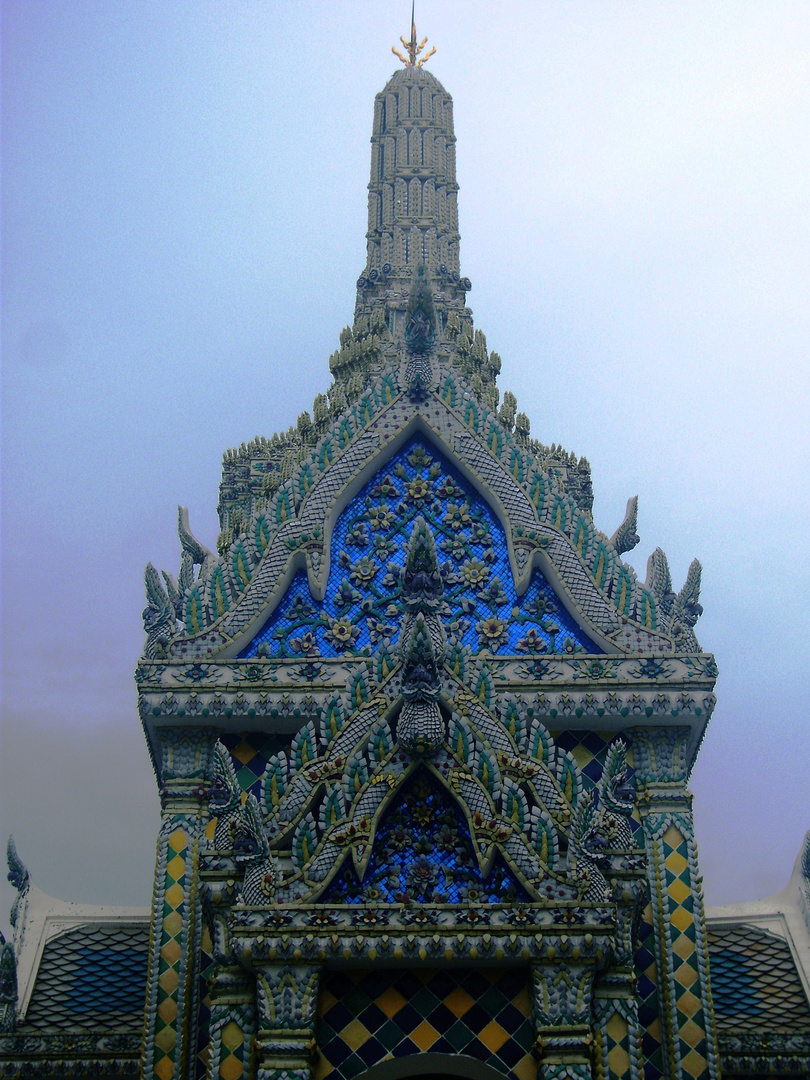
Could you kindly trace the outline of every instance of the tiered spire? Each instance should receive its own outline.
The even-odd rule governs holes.
[[[464,309],[469,280],[460,277],[458,215],[452,99],[435,77],[422,66],[434,49],[418,60],[428,38],[418,44],[413,20],[410,41],[401,38],[408,55],[393,49],[405,66],[394,74],[384,89],[376,96],[373,122],[366,267],[358,282],[357,314],[367,314],[377,305],[402,314],[388,319],[392,329],[400,329],[413,276],[420,263],[427,268],[440,319],[449,308]]]

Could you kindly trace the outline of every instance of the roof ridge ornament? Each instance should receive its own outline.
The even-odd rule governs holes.
[[[436,51],[436,47],[432,47],[422,59],[416,59],[422,52],[428,40],[427,35],[418,45],[416,32],[414,12],[414,3],[412,3],[411,36],[409,41],[401,36],[400,40],[407,51],[407,57],[402,54],[396,47],[392,45],[392,51],[402,62],[407,67],[413,67],[420,68]]]

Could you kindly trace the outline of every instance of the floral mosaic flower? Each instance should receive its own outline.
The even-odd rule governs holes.
[[[463,498],[464,492],[455,482],[450,476],[445,476],[441,481],[436,490],[438,495],[442,498],[447,499],[459,499]]]
[[[482,646],[488,646],[494,650],[506,642],[508,629],[507,623],[503,620],[493,616],[478,621],[476,627],[478,632],[479,642]]]
[[[357,590],[353,588],[349,581],[345,578],[343,578],[334,597],[336,604],[341,607],[346,607],[361,600],[361,596]]]
[[[523,653],[539,653],[547,651],[548,647],[548,643],[536,628],[530,627],[526,632],[518,641],[515,645],[516,651]]]
[[[406,491],[406,501],[420,506],[431,493],[431,488],[427,481],[420,477],[409,482]]]
[[[379,641],[392,638],[397,631],[397,627],[391,624],[384,623],[380,620],[369,618],[367,622],[371,643],[376,645]]]
[[[314,656],[319,655],[319,649],[316,635],[313,631],[308,631],[303,634],[289,639],[289,645],[291,650],[296,653],[308,656]]]
[[[395,563],[390,562],[387,567],[387,571],[381,583],[385,589],[393,590],[399,588],[402,572],[402,568]]]
[[[490,569],[480,560],[476,558],[465,560],[460,569],[462,574],[467,583],[473,586],[477,586],[483,584],[490,577]]]
[[[349,544],[358,547],[363,547],[367,545],[368,541],[368,533],[366,523],[362,522],[358,522],[347,532],[346,541]]]
[[[458,561],[464,559],[467,554],[467,547],[462,537],[456,536],[452,538],[444,538],[440,543],[441,549],[449,554]]]
[[[581,652],[585,652],[585,649],[575,641],[574,637],[568,636],[563,640],[561,648],[564,653],[571,654]],[[555,627],[554,629],[557,633],[559,628]]]
[[[482,590],[477,594],[479,599],[488,604],[493,608],[505,603],[508,600],[499,577],[494,577],[490,583]]]
[[[378,567],[372,559],[368,556],[364,556],[360,559],[350,565],[350,577],[357,583],[365,584],[371,581],[377,573]]]
[[[554,613],[557,609],[555,604],[540,593],[535,599],[525,602],[523,607],[526,612],[533,615],[546,615]]]
[[[428,899],[438,880],[438,871],[436,866],[425,857],[421,857],[409,866],[406,875],[406,887],[414,896]]]
[[[417,444],[407,456],[407,460],[414,468],[419,470],[431,464],[433,460],[426,450],[421,444]]]
[[[473,521],[470,531],[470,535],[473,542],[489,545],[493,543],[491,534],[485,522],[478,521]]]
[[[352,647],[359,634],[359,627],[353,625],[348,618],[341,618],[343,619],[331,620],[328,628],[326,632],[326,637],[334,646],[337,650],[343,650]]]
[[[449,503],[447,509],[447,511],[443,519],[448,526],[455,531],[458,531],[470,524],[469,504],[463,504]]]
[[[390,528],[395,522],[395,517],[386,504],[382,504],[379,506],[372,506],[367,509],[366,514],[371,529],[375,531],[384,531]]]
[[[399,495],[399,491],[394,481],[393,477],[389,474],[378,484],[374,485],[371,491],[372,497],[379,498],[389,498]]]
[[[285,618],[292,619],[297,619],[308,618],[316,614],[315,608],[303,597],[299,595],[293,599],[285,614]]]
[[[384,537],[378,534],[373,539],[373,546],[374,554],[379,558],[384,560],[389,559],[397,551],[397,546],[395,542]]]

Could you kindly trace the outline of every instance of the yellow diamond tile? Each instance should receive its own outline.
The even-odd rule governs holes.
[[[694,1048],[698,1045],[701,1039],[705,1037],[705,1031],[691,1019],[682,1025],[679,1031],[680,1038],[688,1045]]]
[[[672,911],[670,917],[671,922],[679,931],[683,931],[693,923],[693,916],[684,908],[679,906]]]
[[[173,833],[168,842],[168,847],[175,852],[179,852],[183,850],[187,847],[188,840],[186,834],[183,829],[178,828]]]
[[[688,990],[679,996],[676,1002],[677,1008],[686,1016],[693,1016],[701,1006],[700,1000]]]
[[[681,934],[677,938],[672,947],[674,953],[683,960],[685,960],[693,955],[695,951],[695,945],[685,934]]]
[[[342,1040],[350,1049],[356,1050],[364,1044],[371,1035],[360,1021],[356,1019],[352,1021],[339,1033]]]
[[[244,1073],[242,1061],[232,1055],[230,1055],[220,1062],[219,1075],[220,1080],[240,1080]]]
[[[524,987],[512,1000],[511,1004],[523,1015],[527,1017],[531,1016],[532,1012],[532,1003],[530,993],[528,987]]]
[[[229,1021],[223,1028],[221,1034],[222,1045],[230,1052],[232,1052],[243,1045],[244,1039],[242,1030],[235,1021]]]
[[[322,1017],[336,1004],[338,999],[334,997],[332,993],[326,989],[322,989],[319,996],[318,1003],[318,1015]]]
[[[654,1038],[659,1044],[662,1040],[661,1024],[660,1018],[656,1016],[647,1026],[647,1030],[652,1038]]]
[[[675,973],[675,981],[688,990],[698,982],[699,977],[697,971],[687,963],[683,963]]]
[[[665,866],[670,873],[675,876],[679,876],[688,865],[687,859],[677,851],[671,851],[665,859]]]
[[[613,1041],[617,1043],[621,1041],[627,1034],[628,1028],[626,1020],[617,1013],[614,1012],[606,1026],[606,1032]]]
[[[684,842],[684,838],[681,832],[672,824],[662,838],[664,846],[670,850],[674,850],[681,846]]]
[[[174,1075],[174,1062],[168,1057],[163,1057],[160,1061],[155,1064],[153,1070],[155,1076],[160,1080],[171,1080]]]
[[[692,1049],[688,1054],[682,1057],[681,1061],[683,1072],[685,1076],[700,1077],[708,1073],[707,1063],[705,1057]]]
[[[376,999],[375,1003],[390,1020],[406,1003],[406,999],[397,991],[392,987],[390,987]]]
[[[169,968],[160,975],[158,981],[159,985],[168,995],[172,995],[176,991],[179,982],[178,973],[175,968]]]
[[[155,1045],[167,1055],[175,1048],[176,1036],[174,1029],[170,1027],[166,1027],[156,1034],[155,1041]]]
[[[164,895],[165,900],[169,903],[171,907],[176,908],[181,904],[184,898],[184,891],[182,887],[176,883],[168,888]]]
[[[513,1074],[520,1080],[537,1080],[538,1074],[538,1064],[536,1059],[531,1055],[526,1055],[512,1069]]]
[[[174,911],[163,919],[163,930],[169,937],[177,937],[182,929],[183,921],[182,916],[178,911]]]
[[[334,1067],[321,1051],[318,1055],[317,1062],[313,1070],[313,1080],[323,1080],[334,1071]]]
[[[179,880],[185,871],[185,860],[179,855],[175,855],[167,864],[166,868],[167,872],[175,882]]]
[[[679,877],[668,886],[668,891],[671,898],[675,900],[678,905],[683,904],[684,900],[690,895],[690,889]]]
[[[244,765],[251,761],[256,755],[256,750],[248,741],[244,740],[232,751],[232,755]]]
[[[422,1052],[426,1052],[436,1041],[439,1037],[439,1033],[425,1020],[410,1034],[410,1038],[419,1048]]]
[[[172,939],[164,944],[161,948],[160,953],[161,957],[165,960],[167,964],[172,965],[176,964],[182,953],[181,945],[177,939]]]
[[[458,1018],[461,1018],[471,1007],[475,1003],[474,999],[461,988],[457,987],[444,1000],[443,1004]]]
[[[497,1022],[493,1020],[479,1033],[478,1038],[491,1052],[496,1053],[508,1039],[509,1035]]]
[[[619,1046],[614,1046],[608,1053],[609,1072],[613,1076],[622,1077],[630,1074],[630,1060],[629,1055],[623,1047]]]
[[[157,1016],[167,1025],[171,1025],[174,1021],[177,1015],[177,1004],[173,997],[166,997],[157,1008]]]

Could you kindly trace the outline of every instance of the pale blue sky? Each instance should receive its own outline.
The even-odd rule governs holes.
[[[212,548],[221,454],[228,446],[287,427],[329,383],[328,357],[352,316],[355,281],[363,266],[372,100],[398,63],[389,48],[409,26],[407,2],[287,3],[15,0],[3,4],[3,835],[11,830],[38,886],[55,895],[88,902],[149,903],[158,801],[137,718],[132,672],[142,646],[143,566],[178,570],[175,505],[188,503],[194,532]],[[808,354],[810,350],[810,5],[783,1],[517,3],[435,0],[417,9],[418,30],[439,48],[429,65],[455,99],[462,261],[476,323],[503,358],[501,390],[514,390],[536,437],[584,454],[593,463],[596,526],[613,533],[629,496],[639,493],[641,545],[628,557],[642,576],[654,546],[667,550],[678,588],[694,555],[705,565],[699,638],[720,663],[719,703],[694,776],[697,828],[709,901],[750,899],[782,888],[810,820],[806,767],[810,743],[804,675],[808,665]],[[11,896],[0,894],[2,925]]]

